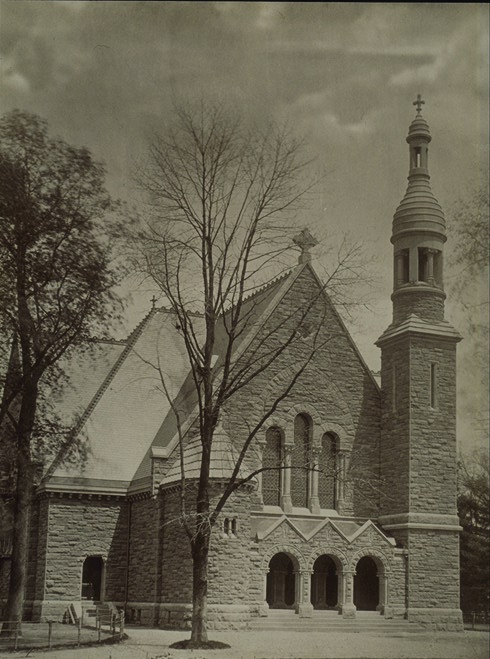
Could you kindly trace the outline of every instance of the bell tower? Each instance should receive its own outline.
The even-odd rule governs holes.
[[[423,101],[419,95],[415,101],[416,115],[409,127],[407,141],[409,148],[408,188],[394,215],[391,240],[394,248],[393,321],[377,342],[382,351],[381,385],[383,396],[381,446],[382,495],[379,522],[407,552],[406,611],[392,611],[393,615],[405,614],[409,620],[437,629],[462,630],[462,616],[459,606],[459,523],[456,506],[456,344],[462,338],[444,318],[443,254],[446,235],[444,214],[430,187],[429,160],[430,129],[422,113]]]

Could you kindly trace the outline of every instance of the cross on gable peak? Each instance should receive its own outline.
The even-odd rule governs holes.
[[[318,240],[311,234],[308,228],[304,228],[300,233],[293,237],[293,241],[295,245],[299,247],[301,251],[298,262],[301,264],[307,262],[311,261],[311,257],[310,250],[318,244]]]

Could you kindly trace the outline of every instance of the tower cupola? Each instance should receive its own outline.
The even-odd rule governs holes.
[[[400,322],[413,313],[425,320],[442,320],[444,315],[444,301],[442,261],[443,247],[446,240],[444,213],[431,189],[428,165],[429,144],[432,140],[428,124],[421,113],[424,102],[419,94],[414,104],[416,108],[416,116],[410,125],[407,140],[409,147],[409,170],[407,190],[394,215],[391,241],[394,247],[394,289],[392,297],[395,323]]]

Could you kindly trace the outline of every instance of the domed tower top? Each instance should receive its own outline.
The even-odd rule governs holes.
[[[432,139],[427,121],[421,114],[424,102],[419,94],[413,104],[416,106],[416,116],[410,125],[407,140],[409,147],[409,170],[407,190],[394,215],[391,241],[394,245],[395,261],[394,291],[392,297],[394,308],[394,323],[399,322],[414,313],[424,320],[442,320],[444,315],[443,305],[445,296],[443,291],[442,258],[443,246],[446,240],[444,213],[431,189],[428,167],[428,146]]]

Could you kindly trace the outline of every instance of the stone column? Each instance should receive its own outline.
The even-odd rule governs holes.
[[[427,282],[432,285],[435,285],[434,266],[434,257],[437,252],[433,249],[426,249],[427,257]]]
[[[337,463],[335,468],[337,473],[336,478],[336,506],[338,511],[342,512],[345,495],[345,470],[346,458],[345,453],[339,452],[337,456]]]
[[[300,617],[312,617],[313,611],[313,606],[311,603],[310,593],[311,577],[312,572],[308,570],[304,570],[295,573],[297,580],[297,591],[296,610]]]
[[[339,613],[342,613],[343,598],[344,588],[344,582],[343,573],[340,571],[336,571],[335,575],[336,574],[338,582],[338,591],[337,602],[335,606]]]
[[[388,605],[388,578],[386,574],[382,573],[378,573],[379,585],[379,602],[376,608],[381,614],[384,614],[386,609]]]
[[[259,472],[256,476],[257,484],[257,488],[255,494],[257,503],[260,507],[264,505],[262,488],[263,472]],[[263,460],[263,452],[265,445],[265,441],[257,442],[257,457],[259,468],[263,466],[262,462]]]
[[[311,469],[310,473],[311,477],[311,485],[309,505],[310,511],[314,514],[320,514],[320,505],[318,493],[319,473],[319,464],[320,448],[316,446],[311,449]]]
[[[418,273],[419,263],[418,248],[417,246],[409,248],[409,282],[418,282]]]
[[[404,283],[403,274],[403,253],[399,250],[395,255],[396,266],[395,269],[395,287],[400,286]]]
[[[267,578],[269,571],[264,574],[262,585],[262,601],[259,606],[259,610],[258,612],[260,617],[267,617],[269,614],[269,606],[267,602]]]
[[[284,468],[283,472],[284,478],[282,479],[283,483],[283,488],[281,498],[281,507],[285,513],[292,513],[291,486],[291,461],[293,446],[291,445],[284,445]]]
[[[343,573],[343,586],[342,590],[343,594],[342,615],[345,618],[356,618],[356,607],[353,602],[354,592],[354,579],[355,571],[349,571]]]

